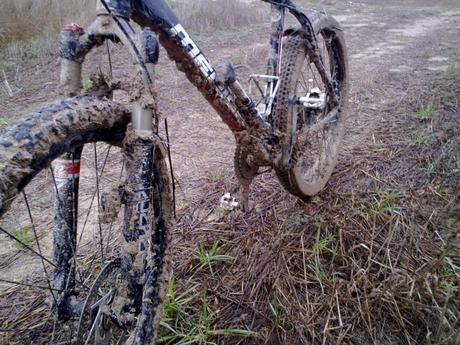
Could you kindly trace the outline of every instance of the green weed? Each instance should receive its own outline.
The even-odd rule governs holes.
[[[211,247],[211,248],[207,249],[201,244],[198,249],[194,255],[195,259],[199,261],[197,268],[200,270],[207,268],[212,276],[214,275],[213,265],[220,263],[233,264],[235,260],[235,257],[223,254],[222,255],[223,249],[223,245],[219,246],[219,241],[215,241]]]
[[[0,129],[1,129],[5,128],[8,124],[8,121],[4,118],[0,117]]]
[[[324,253],[326,251],[330,251],[329,247],[328,249],[329,244],[333,241],[333,237],[330,235],[328,235],[324,238],[320,238],[319,236],[319,232],[318,232],[316,240],[314,244],[313,249],[314,254],[319,256],[320,255]]]
[[[239,54],[235,56],[233,60],[234,60],[234,64],[237,65],[245,64],[245,60],[246,60],[244,56],[240,54]]]
[[[0,71],[5,71],[5,72],[11,67],[11,63],[7,62],[0,61]]]
[[[168,0],[166,1],[171,8],[174,9],[177,7],[177,0]]]
[[[226,215],[228,212],[225,208],[221,207],[217,207],[215,210],[215,212],[218,216],[222,217]]]
[[[273,301],[269,302],[269,307],[274,320],[274,329],[281,329],[282,327],[282,314],[281,309],[280,309],[276,300],[271,300]]]
[[[14,235],[19,241],[16,242],[16,246],[19,248],[24,248],[23,244],[30,246],[33,242],[32,234],[33,228],[29,225],[25,225],[20,228],[14,232]]]
[[[447,68],[446,73],[449,76],[455,76],[460,73],[460,69],[456,63],[453,62],[449,64]]]
[[[397,198],[400,197],[400,192],[393,190],[388,190],[386,191],[381,191],[377,192],[377,196],[374,198],[375,202],[371,205],[370,210],[371,214],[377,215],[387,213],[399,212],[399,207],[394,205]]]
[[[167,292],[163,306],[163,322],[169,322],[174,320],[174,325],[177,326],[178,322],[186,321],[190,314],[191,308],[193,301],[196,296],[195,291],[195,287],[190,288],[184,292],[177,294],[176,290],[177,290],[176,282],[173,277],[168,283]]]
[[[162,72],[163,71],[161,71],[157,69],[156,68],[154,72],[155,74],[155,78],[159,80],[163,79],[163,75],[164,76]]]
[[[179,344],[183,345],[188,344],[194,344],[211,345],[216,343],[212,341],[212,338],[216,336],[227,336],[231,335],[236,336],[250,336],[255,333],[249,330],[232,328],[214,329],[214,325],[216,321],[215,313],[212,311],[205,294],[201,299],[201,306],[195,307],[190,304],[191,300],[185,302],[183,307],[192,309],[196,312],[186,318],[183,318],[180,323],[171,319],[164,319],[159,323],[164,329],[166,334],[162,335],[158,340],[159,343],[170,344]],[[169,308],[167,305],[165,308]]]
[[[84,77],[82,80],[82,87],[83,91],[88,91],[93,85],[93,84],[92,80],[88,77]]]
[[[434,107],[431,104],[427,105],[422,104],[419,108],[415,115],[420,121],[426,121],[432,119],[434,115],[435,111]]]
[[[457,161],[452,163],[449,168],[448,176],[452,176],[456,175],[460,173],[460,162]]]
[[[454,216],[456,215],[448,215],[444,220],[444,227],[449,230],[453,230],[455,228],[455,224],[460,221],[460,215]],[[453,192],[451,190],[449,194]]]
[[[445,265],[441,267],[441,274],[444,276],[450,276],[455,274],[455,270],[449,265],[445,264]]]
[[[415,138],[415,143],[420,146],[428,145],[427,144],[431,136],[428,134],[422,132],[417,134]]]
[[[430,161],[432,162],[429,162],[424,170],[425,170],[428,176],[431,176],[434,172],[437,166],[438,162]]]
[[[216,172],[215,172],[211,178],[212,182],[217,183],[221,181],[224,177],[225,175],[225,171],[222,169],[221,169]]]
[[[321,264],[321,257],[324,253],[328,253],[332,255],[332,257],[330,260],[332,264],[338,255],[338,250],[337,245],[332,246],[334,239],[330,234],[323,238],[320,237],[320,231],[321,227],[319,225],[318,228],[316,239],[312,249],[313,251],[314,260],[312,269],[318,282],[320,283],[321,287],[324,292],[323,284],[327,282],[330,278],[328,272],[324,270]]]

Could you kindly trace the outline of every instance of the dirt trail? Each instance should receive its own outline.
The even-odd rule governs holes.
[[[460,11],[453,6],[444,7],[438,2],[434,7],[430,2],[414,1],[406,3],[366,1],[329,6],[325,9],[336,16],[345,29],[350,58],[351,94],[350,127],[346,147],[362,138],[366,138],[366,134],[376,121],[366,109],[376,109],[392,102],[394,98],[402,95],[392,85],[405,78],[412,78],[427,71],[443,71],[458,59],[454,45],[448,46],[460,24]],[[158,73],[160,109],[169,122],[176,172],[182,184],[195,188],[201,186],[206,179],[222,170],[231,170],[234,141],[231,134],[202,97],[175,68],[166,57],[163,50]],[[17,66],[17,70],[11,70],[8,77],[13,80],[19,89],[13,98],[6,97],[3,92],[0,96],[0,112],[4,118],[10,119],[53,98],[49,95],[57,88],[58,72],[58,63],[55,59],[35,60]],[[217,65],[228,60],[244,60],[262,72],[264,68],[267,26],[259,25],[210,35],[204,34],[195,36],[199,45],[213,63]],[[130,72],[125,62],[128,58],[117,46],[112,50],[115,56],[114,69],[117,76],[128,76]],[[100,53],[90,58],[86,73],[99,67],[106,71],[106,63],[102,56],[103,48]],[[434,53],[438,49],[443,51]]]
[[[216,226],[218,200],[224,192],[236,190],[237,185],[233,172],[234,138],[209,105],[167,58],[163,50],[158,68],[158,90],[160,111],[168,120],[175,173],[178,183],[178,227],[173,237],[173,250],[178,262],[174,268],[180,273],[193,265],[184,258],[184,253],[192,257],[197,245],[216,236],[234,238],[229,233],[240,231],[236,236],[251,232],[251,216],[263,225],[266,218],[274,217],[273,225],[289,219],[302,222],[319,214],[328,203],[327,194],[334,188],[335,197],[375,193],[375,182],[393,185],[408,178],[407,186],[417,185],[416,174],[412,175],[412,166],[401,168],[393,166],[395,159],[411,160],[397,155],[413,138],[402,135],[394,139],[395,150],[388,150],[389,130],[405,123],[421,103],[406,100],[414,97],[414,88],[419,88],[427,99],[436,98],[438,89],[433,89],[433,95],[422,87],[460,65],[458,38],[460,30],[460,6],[453,0],[433,2],[427,0],[391,1],[368,0],[357,2],[337,2],[326,7],[327,11],[336,16],[345,31],[349,52],[351,94],[346,133],[336,170],[326,191],[309,205],[301,204],[281,188],[271,173],[263,174],[255,180],[256,192],[252,197],[253,212],[246,217],[241,215],[228,215],[228,226]],[[21,113],[57,97],[50,96],[57,86],[59,65],[55,58],[33,59],[8,70],[7,76],[13,86],[14,96],[10,98],[0,90],[0,116],[10,120]],[[257,25],[223,32],[203,33],[193,37],[215,66],[229,60],[250,64],[257,70],[264,71],[268,25]],[[121,48],[111,45],[115,78],[130,78],[129,58]],[[281,251],[282,236],[273,242],[269,231],[245,239],[244,248],[251,252],[241,254],[242,258],[253,255],[252,243],[259,241],[270,247],[266,250]],[[88,58],[85,75],[99,68],[106,71],[105,48]],[[262,281],[271,266],[266,261],[262,270],[252,272],[253,276]],[[230,274],[230,280],[255,266],[248,258],[247,266]],[[16,249],[13,244],[0,249],[0,258]],[[215,294],[224,300],[231,294],[224,288]],[[250,325],[256,327],[259,321],[255,316]],[[111,172],[111,181],[116,181],[117,172]],[[24,268],[20,277],[24,277],[30,272]],[[339,223],[334,214],[329,214],[330,218]],[[7,273],[12,276],[11,268],[20,267],[11,265]],[[258,306],[252,305],[247,310],[256,310]],[[39,268],[40,261],[35,260],[33,264]],[[387,169],[375,169],[385,164]],[[270,340],[270,344],[283,343]],[[459,115],[456,107],[454,116]],[[280,213],[273,211],[277,206]],[[0,235],[1,243],[6,240]],[[256,259],[267,254],[263,252]],[[301,1],[304,6],[309,1]]]
[[[352,159],[350,155],[364,142],[376,139],[371,132],[380,124],[382,110],[394,105],[407,94],[401,81],[420,77],[428,71],[445,71],[449,65],[460,61],[455,42],[460,23],[460,10],[455,8],[420,4],[420,0],[412,2],[419,5],[415,11],[409,10],[410,4],[387,3],[383,5],[370,1],[335,5],[325,9],[335,15],[345,30],[349,53],[351,85],[350,107],[347,132],[337,170]],[[188,212],[192,209],[195,201],[208,186],[226,177],[233,177],[233,163],[234,141],[233,136],[208,104],[168,59],[163,50],[158,70],[158,90],[160,110],[169,122],[175,173],[179,183],[178,194],[178,210]],[[47,59],[34,59],[9,70],[8,78],[14,82],[15,97],[8,97],[3,92],[0,96],[0,115],[10,120],[23,113],[53,99],[50,95],[57,88],[59,64],[55,58]],[[196,35],[198,44],[216,66],[227,61],[243,61],[264,72],[268,24],[209,34]],[[115,77],[129,77],[130,70],[125,62],[130,59],[120,47],[112,46]],[[100,67],[106,71],[105,48],[88,58],[85,74]],[[234,178],[226,185],[232,192],[237,186]],[[221,195],[215,193],[212,197],[216,206]],[[8,252],[15,248],[10,245],[3,250]],[[294,197],[288,196],[294,203]],[[256,199],[255,205],[261,201]]]
[[[403,99],[405,92],[399,81],[420,77],[428,71],[445,71],[449,65],[458,62],[455,45],[455,38],[460,22],[460,11],[446,11],[441,7],[422,7],[414,14],[407,10],[408,3],[398,7],[385,8],[378,5],[355,3],[353,7],[345,9],[354,13],[337,15],[345,31],[349,49],[350,71],[352,89],[349,124],[344,146],[344,151],[351,151],[353,147],[368,139],[369,134],[379,123],[378,112],[384,108],[395,104],[395,100]],[[170,122],[173,146],[173,157],[176,162],[176,170],[182,183],[189,187],[185,193],[196,194],[200,186],[222,170],[232,171],[233,139],[225,127],[210,108],[195,91],[190,91],[186,81],[168,68],[164,68],[165,79],[160,80],[161,109]],[[227,59],[243,58],[257,69],[264,70],[264,45],[259,43],[260,39],[265,39],[264,28],[252,29],[251,31],[238,34],[234,41],[227,39],[225,45],[210,43],[207,37],[199,37],[201,45],[213,62],[221,63]],[[176,88],[172,90],[168,78],[175,81]],[[332,13],[343,13],[342,9],[333,9]],[[245,42],[243,51],[240,47],[240,42]],[[393,16],[399,10],[402,15]],[[246,42],[256,42],[250,46]]]

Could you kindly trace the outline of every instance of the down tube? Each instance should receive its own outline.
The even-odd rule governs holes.
[[[233,105],[232,98],[228,90],[224,87],[216,86],[216,72],[206,57],[189,35],[179,21],[179,20],[172,10],[164,0],[158,0],[152,1],[142,0],[134,3],[133,19],[143,26],[148,26],[158,34],[162,45],[166,50],[170,58],[175,61],[177,66],[180,71],[184,72],[191,83],[198,88],[205,98],[218,113],[222,119],[233,132],[239,132],[244,130],[244,124],[237,110]]]

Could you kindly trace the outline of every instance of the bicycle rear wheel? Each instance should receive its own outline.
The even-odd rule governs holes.
[[[313,61],[316,56],[310,56],[306,48],[306,38],[302,37],[302,29],[289,35],[283,39],[280,78],[280,85],[273,117],[275,126],[282,134],[280,149],[291,160],[286,164],[279,164],[275,169],[279,180],[287,191],[305,201],[323,189],[330,177],[335,166],[340,143],[343,136],[345,115],[348,96],[348,68],[346,47],[342,31],[339,25],[332,17],[319,12],[313,12],[308,15],[312,22],[317,38],[319,55],[324,68],[330,79],[336,82],[339,96],[339,106],[332,106],[330,96]],[[291,100],[312,94],[325,96],[324,107],[320,109],[307,108],[302,104],[297,104]],[[329,118],[333,119],[322,127],[317,125],[322,121]]]
[[[80,318],[85,299],[93,304],[85,317],[79,340],[92,344],[129,339],[131,344],[149,344],[155,335],[154,322],[147,326],[136,320],[115,326],[117,321],[105,314],[104,322],[95,326],[95,318],[99,307],[94,306],[104,291],[102,287],[124,275],[112,263],[120,258],[121,231],[115,231],[123,224],[123,217],[115,211],[111,219],[103,224],[97,212],[105,207],[101,200],[107,185],[117,187],[124,169],[122,150],[106,143],[122,143],[130,117],[130,112],[120,105],[105,99],[86,97],[78,97],[48,105],[28,115],[22,120],[0,132],[0,240],[2,249],[0,255],[0,339],[5,343],[76,343],[76,324]],[[146,272],[156,268],[158,274],[154,282],[156,297],[148,303],[142,299],[142,289],[136,300],[140,302],[135,315],[139,320],[158,318],[162,294],[160,285],[164,284],[164,250],[160,253],[151,253],[155,258],[153,266],[141,268]],[[155,217],[150,220],[154,229],[162,222],[164,232],[169,225],[169,212],[157,196]],[[59,193],[63,175],[71,175],[70,182],[78,180],[77,189],[66,195],[72,200],[65,200]],[[152,244],[166,246],[166,232],[153,236]],[[160,181],[166,183],[154,186],[157,195],[168,195],[167,181]],[[63,214],[54,214],[55,202],[73,206],[62,209]],[[147,334],[144,342],[136,341],[136,334]],[[166,173],[165,166],[160,163],[160,177]],[[76,171],[80,156],[83,164],[80,172]],[[108,323],[116,330],[106,332]],[[112,339],[101,338],[102,331]],[[98,332],[90,332],[93,327],[100,327]],[[66,159],[63,164],[62,157],[65,153]],[[106,281],[100,279],[105,273]],[[67,234],[60,239],[58,234]]]

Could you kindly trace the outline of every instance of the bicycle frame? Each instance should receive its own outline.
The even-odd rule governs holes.
[[[219,77],[215,69],[184,28],[175,14],[165,0],[146,1],[110,0],[101,0],[98,6],[98,13],[100,17],[110,13],[116,25],[103,24],[100,18],[89,27],[89,31],[81,39],[83,50],[74,56],[70,56],[70,60],[83,60],[85,55],[96,45],[100,45],[104,39],[116,37],[126,45],[135,59],[135,63],[143,67],[139,44],[140,40],[136,38],[136,34],[129,24],[128,19],[131,18],[143,27],[152,29],[158,36],[160,42],[172,60],[176,62],[178,69],[185,73],[190,82],[200,91],[230,129],[234,133],[242,132],[254,123],[264,127],[262,123],[251,105],[251,101],[241,89],[236,96],[234,90],[225,83],[218,82]],[[284,29],[285,5],[289,5],[289,11],[297,17],[302,25],[309,22],[305,15],[296,9],[290,1],[284,0],[272,5],[272,29],[268,62],[267,75],[276,76],[278,72],[278,63],[280,56],[280,44]],[[243,105],[238,108],[238,103]],[[79,88],[79,82],[75,83]],[[75,76],[73,80],[79,79]],[[234,98],[242,97],[238,100]]]
[[[238,140],[244,140],[246,146],[251,147],[258,165],[271,165],[270,151],[260,139],[273,134],[271,126],[267,120],[275,97],[278,71],[281,54],[281,41],[285,32],[284,23],[286,7],[308,31],[314,41],[314,33],[308,18],[294,7],[290,0],[262,0],[271,3],[272,29],[267,68],[267,86],[272,98],[265,108],[265,114],[259,113],[253,102],[247,95],[238,82],[232,67],[228,66],[222,73],[215,69],[184,28],[165,0],[99,0],[97,10],[98,17],[85,31],[77,25],[66,26],[61,36],[60,47],[62,60],[61,69],[61,86],[66,94],[73,95],[80,93],[81,83],[81,67],[85,57],[92,48],[99,46],[107,39],[120,41],[129,49],[142,81],[139,85],[139,91],[134,98],[132,121],[134,135],[127,133],[126,151],[137,150],[136,157],[141,158],[142,164],[136,164],[136,159],[132,159],[133,172],[128,179],[132,184],[139,187],[128,201],[137,210],[151,210],[151,178],[155,176],[155,155],[151,154],[162,145],[153,122],[157,123],[153,86],[155,75],[153,70],[158,58],[158,41],[148,29],[153,30],[170,57],[216,111]],[[144,218],[152,216],[146,213],[126,211],[124,234],[125,240],[138,244],[151,229],[143,228],[146,223]],[[76,232],[75,215],[66,218],[59,216],[75,205],[61,203],[57,204],[55,235],[57,245],[61,246],[67,237]],[[55,258],[56,262],[65,266],[54,280],[61,283],[57,286],[61,291],[65,280],[70,287],[74,284],[72,280],[72,265],[69,259],[74,254],[70,246],[64,252],[64,256]],[[64,200],[73,200],[72,195],[78,188],[77,173],[73,164],[70,170],[75,173],[64,176],[63,187],[57,186],[58,194],[62,195]],[[130,17],[145,29],[137,34],[129,23]],[[62,305],[64,315],[69,305],[65,296]],[[69,155],[68,160],[77,161],[79,153]],[[153,286],[153,281],[147,281],[145,286]],[[56,171],[62,168],[57,166]]]

